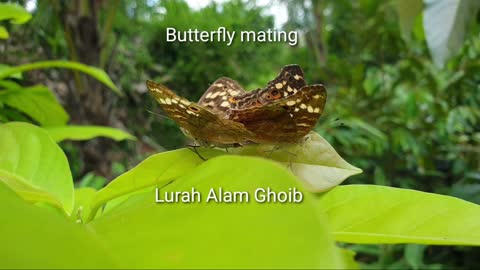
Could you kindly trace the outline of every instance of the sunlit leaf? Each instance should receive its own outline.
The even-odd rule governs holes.
[[[74,202],[73,183],[67,158],[59,146],[49,137],[48,133],[41,128],[27,123],[19,122],[11,122],[6,124],[0,125],[0,169],[17,176],[24,180],[23,184],[30,184],[32,189],[39,189],[52,195],[60,202],[67,213],[72,211]],[[16,186],[21,188],[20,193],[26,188],[22,186]]]
[[[113,258],[114,253],[98,240],[98,236],[94,234],[87,228],[74,223],[63,215],[50,209],[38,207],[26,202],[20,198],[9,188],[0,182],[0,212],[4,218],[0,224],[0,228],[2,243],[0,247],[0,269],[41,269],[100,268],[107,268],[119,267]]]
[[[83,188],[76,188],[75,191],[75,198],[74,207],[72,213],[72,218],[78,222],[80,223],[85,220],[89,213],[88,211],[90,210],[89,205],[90,200],[94,197],[97,191],[94,189],[89,187],[85,187]]]
[[[1,102],[24,113],[42,125],[46,126],[53,125],[65,125],[69,118],[69,116],[63,108],[58,102],[55,97],[47,87],[43,86],[34,86],[32,87],[18,88],[8,89],[0,92],[0,102]]]
[[[89,220],[93,218],[99,208],[106,203],[114,199],[119,199],[123,201],[137,191],[156,185],[166,184],[189,172],[198,165],[203,162],[195,153],[187,149],[181,149],[175,151],[165,152],[151,156],[143,161],[133,169],[121,175],[112,181],[105,187],[97,192],[91,203],[92,212],[88,219]],[[119,198],[124,195],[127,197]]]
[[[318,203],[319,209],[328,216],[336,240],[341,242],[371,244],[385,243],[383,244],[408,243],[446,245],[480,245],[480,206],[457,198],[412,190],[369,185],[349,185],[347,186],[340,186],[320,196]]]
[[[21,65],[4,70],[0,70],[0,80],[7,77],[20,72],[28,71],[37,69],[56,68],[64,68],[76,70],[87,74],[93,77],[98,80],[118,94],[123,96],[123,94],[114,84],[111,80],[107,73],[103,70],[92,66],[88,66],[81,63],[69,61],[62,61],[42,61],[26,64]]]
[[[116,141],[127,140],[135,140],[136,138],[130,134],[122,130],[109,127],[95,126],[84,126],[67,125],[63,126],[54,126],[46,127],[45,129],[54,140],[58,142],[65,140],[88,140],[97,137],[104,137],[116,140]]]
[[[61,209],[63,207],[59,201],[50,193],[39,188],[35,187],[31,184],[18,175],[16,175],[2,169],[0,169],[0,182],[2,182],[17,193],[21,197],[26,201],[35,202],[45,202],[50,204]]]
[[[0,81],[0,86],[8,88],[16,88],[20,87],[19,85],[14,83],[15,82],[4,80],[6,81]],[[12,67],[10,66],[5,64],[1,64],[0,62],[0,73],[4,71],[2,70],[6,70],[10,68]],[[22,75],[21,73],[17,73],[9,76],[10,78],[21,79],[22,79]],[[0,27],[0,33],[1,31],[1,25]],[[13,82],[14,86],[11,85]],[[9,85],[10,83],[10,87]]]
[[[5,20],[11,20],[12,23],[19,24],[23,24],[27,22],[31,19],[32,15],[21,6],[13,3],[0,3],[0,21]]]
[[[327,232],[326,219],[317,216],[311,195],[304,192],[304,200],[300,203],[258,203],[254,199],[255,190],[260,187],[277,191],[287,191],[295,187],[301,190],[293,175],[276,163],[260,158],[229,156],[222,156],[211,159],[169,185],[158,185],[160,192],[191,191],[193,186],[204,198],[199,203],[155,203],[155,193],[151,191],[138,195],[115,209],[97,218],[88,224],[96,233],[126,263],[127,268],[135,267],[158,268],[231,268],[342,268],[342,258]],[[216,190],[221,188],[225,191],[244,191],[252,195],[248,203],[226,203],[204,202],[212,188]],[[131,178],[130,184],[139,179],[141,167],[136,170],[136,175],[125,175]],[[164,166],[165,160],[150,160],[158,166]]]

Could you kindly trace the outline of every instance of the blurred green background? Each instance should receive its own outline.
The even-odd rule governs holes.
[[[455,196],[479,204],[480,199],[480,17],[474,0],[451,1],[443,6],[437,4],[446,1],[392,0],[296,0],[252,1],[112,0],[82,1],[41,0],[37,1],[11,1],[26,7],[33,15],[32,20],[24,25],[7,24],[10,38],[0,42],[1,64],[16,65],[42,60],[73,60],[104,69],[125,95],[120,97],[94,79],[70,70],[42,70],[26,73],[21,81],[25,85],[46,84],[70,115],[72,124],[95,124],[125,129],[138,137],[138,141],[115,142],[102,138],[84,142],[63,142],[62,147],[67,153],[76,185],[99,188],[153,153],[186,146],[187,141],[175,123],[156,114],[163,114],[145,88],[147,78],[165,84],[182,96],[196,101],[214,80],[223,76],[232,77],[248,90],[265,86],[286,64],[299,64],[303,69],[308,83],[323,83],[329,92],[326,110],[315,129],[331,143],[341,156],[363,170],[363,174],[350,178],[347,183],[369,183],[414,189]],[[474,269],[480,267],[480,248],[407,245],[380,246],[350,245],[365,268],[455,269]],[[165,43],[166,28],[216,30],[221,25],[230,31],[280,29],[299,32],[299,45],[290,47],[287,43],[241,43],[238,37],[230,47],[223,43]],[[33,121],[11,110],[0,122],[16,120]],[[426,20],[428,14],[437,20]]]

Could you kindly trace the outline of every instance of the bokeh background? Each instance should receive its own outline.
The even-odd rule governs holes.
[[[296,0],[250,1],[120,0],[28,0],[15,2],[27,8],[33,15],[32,20],[23,25],[6,24],[11,38],[0,42],[0,62],[9,66],[43,60],[73,60],[104,69],[125,95],[120,97],[94,79],[70,70],[42,70],[26,73],[21,81],[23,85],[46,84],[70,115],[70,123],[103,125],[124,129],[135,135],[139,140],[118,142],[100,138],[86,142],[63,142],[62,147],[67,153],[77,187],[101,187],[151,154],[185,146],[186,139],[174,122],[158,115],[161,111],[147,91],[145,81],[149,79],[162,83],[191,100],[197,100],[214,80],[222,76],[232,77],[248,90],[264,86],[287,64],[301,64],[308,83],[323,83],[329,92],[326,109],[315,130],[325,137],[346,160],[364,170],[363,174],[351,178],[344,184],[361,183],[401,187],[455,196],[479,204],[480,197],[480,17],[477,9],[467,6],[477,1],[455,0],[438,11],[438,20],[426,25],[425,10],[436,1],[399,0]],[[475,269],[480,267],[480,248],[410,245],[347,245],[356,252],[363,268],[394,269]],[[238,37],[230,47],[223,43],[165,43],[166,28],[216,30],[221,25],[230,31],[278,29],[299,32],[299,45],[290,47],[287,43],[241,43]],[[447,51],[438,50],[427,31],[450,32]],[[0,121],[33,121],[13,111]],[[459,7],[445,14],[445,9]]]

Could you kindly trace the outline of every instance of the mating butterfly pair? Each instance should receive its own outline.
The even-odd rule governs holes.
[[[210,86],[197,103],[191,102],[177,95],[166,87],[151,81],[147,81],[147,86],[168,116],[180,125],[184,133],[201,145],[222,147],[239,146],[249,144],[269,144],[296,143],[307,134],[314,127],[324,108],[326,101],[326,91],[323,85],[306,85],[301,68],[297,65],[289,65],[284,67],[276,78],[268,83],[265,88],[247,92],[235,81],[229,78],[223,77],[217,80]]]

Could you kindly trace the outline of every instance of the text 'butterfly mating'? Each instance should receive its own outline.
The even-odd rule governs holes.
[[[324,108],[327,95],[324,86],[319,84],[311,85],[306,85],[303,72],[298,65],[289,65],[284,67],[276,78],[268,83],[266,87],[247,92],[234,80],[224,77],[217,80],[210,86],[197,103],[189,101],[177,95],[166,87],[151,81],[147,81],[147,86],[168,116],[180,125],[184,133],[201,145],[222,147],[237,146],[252,144],[271,144],[294,143],[299,142],[314,127]]]

